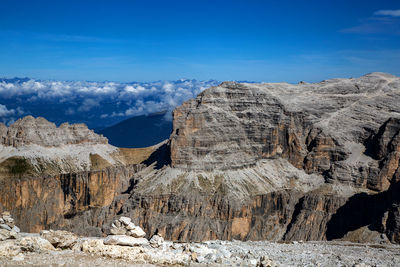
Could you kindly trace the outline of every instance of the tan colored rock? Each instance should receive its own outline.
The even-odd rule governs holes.
[[[11,236],[11,235],[10,231],[6,229],[0,229],[0,241],[3,241],[9,239],[13,238]]]
[[[91,130],[89,130],[85,124],[73,124],[63,123],[58,127],[54,124],[41,117],[35,118],[31,116],[27,116],[18,120],[7,128],[7,132],[2,130],[4,136],[2,136],[2,144],[9,146],[19,147],[24,145],[33,144],[44,146],[59,146],[69,144],[89,143],[98,144],[104,144],[108,143],[107,138],[96,134]]]
[[[41,237],[49,241],[54,247],[64,249],[68,248],[72,248],[77,241],[78,240],[78,236],[76,234],[66,231],[59,230],[55,231],[51,230],[48,231],[46,230],[40,232]]]
[[[153,235],[151,239],[149,241],[150,245],[154,248],[157,248],[163,245],[164,241],[163,237],[159,235],[155,234],[157,235]]]
[[[51,251],[55,250],[54,246],[47,240],[41,237],[37,236],[30,236],[22,238],[19,242],[18,240],[17,244],[22,248],[20,249],[26,252],[36,252],[47,251]]]
[[[191,256],[191,260],[194,262],[197,262],[197,253],[196,252],[192,252],[190,258]]]
[[[127,230],[126,229],[121,227],[122,228],[111,228],[110,230],[110,234],[113,235],[125,235],[127,234]]]
[[[20,247],[17,245],[16,245],[14,241],[4,241],[0,242],[0,257],[12,257],[17,255],[22,252],[21,251]]]

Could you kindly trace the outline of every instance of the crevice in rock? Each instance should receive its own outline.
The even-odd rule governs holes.
[[[283,240],[287,240],[287,236],[290,232],[293,226],[296,222],[298,215],[300,214],[303,207],[304,200],[304,196],[300,198],[296,204],[294,210],[292,214],[291,219],[286,229],[286,231],[283,237]]]

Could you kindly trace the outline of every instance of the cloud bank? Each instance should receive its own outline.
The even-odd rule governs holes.
[[[205,89],[220,84],[215,80],[202,81],[183,79],[175,81],[137,82],[128,83],[106,82],[38,80],[15,78],[13,79],[0,79],[0,120],[7,123],[19,116],[25,115],[42,116],[57,123],[61,123],[65,121],[74,122],[84,122],[93,128],[111,125],[128,117],[142,115],[163,111],[171,112],[177,106],[196,95]]]

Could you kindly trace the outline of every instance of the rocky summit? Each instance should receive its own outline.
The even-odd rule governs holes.
[[[106,139],[81,126],[62,125],[58,127],[40,118],[27,117],[8,127],[1,126],[2,146],[0,169],[0,211],[9,210],[22,231],[33,232],[50,229],[71,231],[81,235],[105,237],[108,244],[140,242],[153,248],[159,247],[163,240],[186,242],[213,240],[272,241],[326,241],[345,242],[400,243],[400,78],[384,73],[372,73],[359,78],[326,80],[319,83],[266,83],[260,84],[227,82],[205,90],[193,99],[176,108],[173,114],[173,130],[169,139],[150,148],[132,149],[117,148],[108,144]],[[130,220],[119,221],[121,216]]]

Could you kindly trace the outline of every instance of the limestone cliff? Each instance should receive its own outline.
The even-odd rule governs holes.
[[[1,144],[8,146],[20,147],[25,145],[34,144],[49,147],[58,147],[63,145],[84,143],[99,144],[108,144],[107,138],[96,134],[84,124],[73,124],[63,123],[58,127],[54,124],[41,117],[35,118],[31,116],[27,116],[18,120],[7,128],[4,124],[0,124],[0,132]]]
[[[325,179],[379,191],[388,189],[391,182],[397,177],[399,144],[400,96],[400,78],[391,75],[380,73],[373,73],[356,79],[335,79],[313,84],[302,83],[295,85],[285,83],[273,84],[242,84],[227,82],[204,91],[197,98],[188,101],[174,111],[173,132],[171,136],[171,163],[173,167],[190,170],[236,169],[254,165],[259,159],[286,158],[293,166],[304,169],[308,173],[318,173],[324,175]]]
[[[385,73],[373,73],[356,79],[335,79],[313,84],[251,84],[226,82],[206,90],[196,98],[185,103],[174,111],[173,131],[169,141],[149,149],[130,151],[115,148],[107,164],[98,164],[97,171],[60,172],[52,176],[41,177],[26,175],[1,180],[0,207],[10,210],[23,230],[36,230],[49,227],[67,229],[84,234],[107,234],[114,216],[122,214],[128,215],[150,235],[157,232],[169,239],[186,241],[211,239],[274,240],[310,240],[345,239],[355,241],[385,241],[400,242],[400,193],[400,78]],[[38,140],[57,140],[35,134],[27,134],[28,139],[46,146]],[[96,143],[90,136],[77,139]],[[67,144],[71,139],[62,137]],[[24,143],[18,150],[29,146]]]

